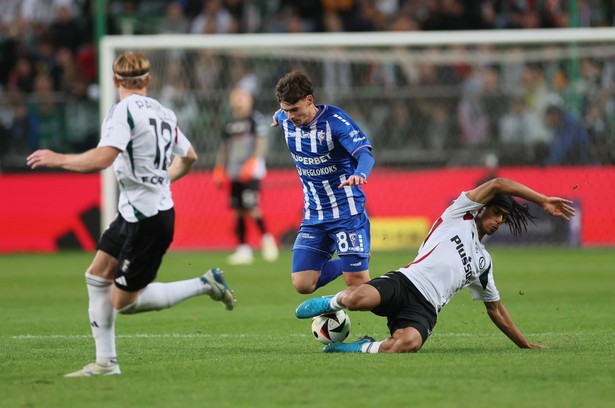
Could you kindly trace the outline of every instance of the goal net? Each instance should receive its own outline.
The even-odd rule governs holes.
[[[228,116],[228,94],[236,86],[246,87],[254,94],[256,108],[268,117],[279,107],[274,94],[275,84],[282,75],[292,70],[303,70],[313,79],[316,102],[340,106],[356,120],[370,138],[379,173],[390,171],[401,179],[418,171],[428,172],[445,169],[456,169],[455,175],[444,177],[455,191],[472,187],[468,181],[455,186],[455,180],[471,180],[492,169],[504,168],[539,172],[545,169],[596,169],[597,165],[607,169],[615,162],[613,128],[615,117],[614,91],[615,69],[615,29],[576,29],[572,30],[535,30],[452,32],[219,35],[211,36],[182,35],[116,36],[105,37],[101,44],[101,116],[105,115],[116,99],[111,70],[113,59],[123,51],[143,52],[151,60],[153,81],[148,93],[174,110],[185,133],[189,136],[199,155],[195,170],[206,173],[212,169],[223,123]],[[267,165],[269,169],[293,169],[285,143],[278,130],[272,129]],[[107,224],[115,212],[116,194],[112,175],[106,172],[103,185],[103,225]],[[390,198],[367,196],[374,202]],[[438,189],[440,185],[426,185],[426,189]],[[561,180],[562,175],[554,172],[552,178]],[[583,180],[568,183],[582,186]]]

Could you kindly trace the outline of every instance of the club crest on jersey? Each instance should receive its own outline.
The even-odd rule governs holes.
[[[480,257],[479,262],[479,269],[482,270],[485,268],[486,261],[484,257]]]
[[[325,139],[325,132],[322,130],[321,130],[317,132],[317,138],[319,142],[319,143],[323,144],[322,143]]]

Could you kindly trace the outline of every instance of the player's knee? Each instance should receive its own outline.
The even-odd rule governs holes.
[[[293,285],[296,291],[301,294],[310,294],[314,292],[316,287],[316,285],[312,283],[308,282],[300,281],[298,282],[293,282]]]
[[[400,343],[398,346],[398,351],[396,352],[403,353],[415,353],[419,351],[422,346],[422,341],[416,339],[412,339],[410,340],[406,340],[400,341]]]
[[[418,352],[421,348],[423,344],[423,340],[421,334],[414,328],[410,327],[408,328],[400,329],[396,331],[393,335],[393,343],[390,352],[401,353],[414,353]]]

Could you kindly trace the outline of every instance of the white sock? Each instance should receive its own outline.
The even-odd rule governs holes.
[[[111,304],[110,298],[112,281],[87,273],[86,274],[86,282],[89,298],[89,306],[88,310],[91,328],[96,348],[96,361],[100,364],[109,364],[113,361],[117,362],[115,338],[115,321],[116,313]]]
[[[209,293],[211,286],[200,278],[191,279],[167,283],[150,283],[140,294],[135,302],[121,310],[120,313],[125,314],[132,314],[145,312],[155,310],[161,310],[175,305],[186,299],[203,294]]]
[[[330,301],[330,306],[333,311],[336,311],[344,309],[345,307],[339,303],[337,299],[342,292],[338,292]]]
[[[382,344],[382,341],[378,341],[376,342],[370,342],[362,345],[361,350],[362,353],[368,353],[373,354],[378,353],[380,345]]]

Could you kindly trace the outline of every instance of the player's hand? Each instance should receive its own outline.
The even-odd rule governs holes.
[[[553,216],[558,216],[568,220],[573,216],[574,216],[576,212],[575,208],[570,205],[574,202],[569,200],[557,197],[547,197],[546,201],[543,204],[543,209],[548,213]]]
[[[245,162],[240,170],[239,177],[239,181],[242,183],[246,183],[253,179],[255,175],[257,167],[259,164],[257,157],[252,157]]]
[[[212,178],[216,187],[220,189],[223,185],[226,178],[226,174],[223,166],[219,165],[216,165],[213,170],[212,174]]]
[[[338,186],[338,188],[342,188],[347,186],[352,187],[356,185],[362,185],[367,184],[367,180],[364,178],[360,176],[356,175],[352,175],[345,181]]]
[[[56,168],[61,167],[62,164],[63,154],[60,154],[47,149],[43,149],[41,150],[37,150],[27,157],[26,161],[28,166],[33,169],[41,167]]]
[[[279,124],[275,118],[279,111],[280,110],[276,111],[272,117],[272,120],[271,127],[278,127],[279,125]]]
[[[546,349],[549,347],[547,346],[539,344],[535,344],[529,343],[525,346],[521,348],[534,349]]]

